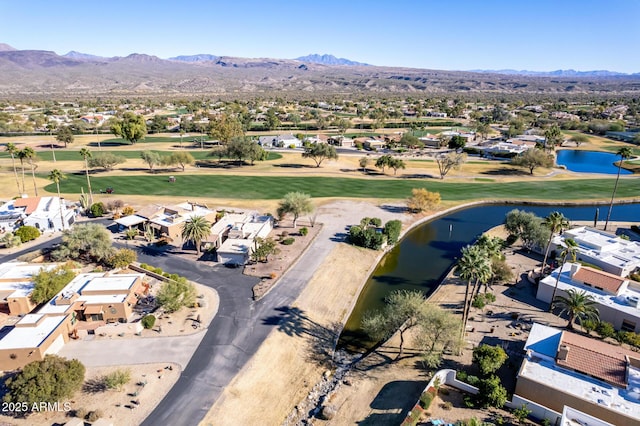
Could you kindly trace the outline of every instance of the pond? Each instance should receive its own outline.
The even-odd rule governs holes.
[[[619,156],[613,153],[598,151],[572,150],[558,150],[557,155],[556,164],[564,166],[570,171],[587,173],[618,174],[618,168],[614,163],[620,160]],[[620,174],[632,174],[629,170],[621,169]]]
[[[384,256],[363,288],[340,337],[338,347],[353,351],[361,351],[373,345],[361,331],[360,326],[363,315],[370,310],[380,309],[383,305],[385,297],[395,290],[418,290],[430,295],[447,274],[464,246],[473,243],[477,237],[487,230],[503,222],[506,214],[513,209],[521,209],[532,212],[541,217],[547,216],[551,212],[557,210],[572,220],[593,220],[598,207],[600,219],[606,217],[608,206],[536,206],[512,204],[508,205],[484,205],[458,210],[420,225],[406,234],[400,242]],[[614,205],[611,217],[611,221],[638,221],[640,217],[640,204]]]

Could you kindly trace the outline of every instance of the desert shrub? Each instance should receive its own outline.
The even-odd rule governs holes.
[[[447,410],[447,411],[452,409],[453,408],[453,404],[449,401],[446,401],[441,405],[442,409]]]
[[[103,417],[103,414],[101,410],[93,410],[88,413],[86,417],[86,420],[90,422],[95,422],[102,417]]]
[[[132,206],[127,206],[123,208],[122,213],[123,216],[127,216],[131,215],[135,213],[135,211]]]
[[[123,248],[114,251],[112,255],[107,258],[106,261],[107,265],[113,268],[124,268],[137,260],[137,255],[135,251],[127,248]]]
[[[157,301],[165,310],[165,311],[170,313],[178,310],[183,307],[189,307],[194,305],[196,297],[196,291],[194,285],[181,277],[181,279],[176,281],[169,281],[162,283],[157,295]]]
[[[129,369],[119,369],[102,377],[103,381],[107,389],[116,389],[121,390],[124,385],[128,383],[131,379],[131,373]]]
[[[34,239],[38,238],[41,234],[38,228],[31,226],[22,226],[16,230],[13,234],[19,237],[21,242],[23,243],[34,240]]]
[[[514,409],[513,413],[516,418],[518,422],[522,424],[532,412],[525,404],[522,404],[522,406],[518,408]]]
[[[88,413],[88,412],[85,408],[81,407],[76,409],[75,409],[73,413],[75,417],[82,419],[85,419]]]
[[[148,268],[150,268],[148,264],[144,263],[142,263],[138,266],[140,266],[140,268],[147,270],[151,270]]]
[[[615,330],[612,324],[608,322],[600,321],[596,327],[596,332],[603,338],[613,337],[615,334]]]
[[[478,402],[483,408],[491,407],[502,408],[505,404],[507,400],[507,392],[498,377],[494,375],[488,378],[482,379],[478,384],[479,392],[477,396]]]
[[[476,403],[475,401],[470,395],[466,394],[463,397],[463,402],[466,408],[474,408],[476,407]]]
[[[6,248],[10,248],[18,246],[22,243],[20,237],[16,235],[12,232],[8,232],[0,239],[0,243],[2,243]]]
[[[485,344],[482,344],[474,349],[472,357],[474,364],[477,364],[482,374],[486,376],[495,372],[501,367],[508,358],[508,356],[502,347],[498,346],[493,346]]]
[[[93,217],[101,217],[105,214],[106,209],[103,203],[101,202],[97,202],[90,206],[90,212]]]
[[[419,402],[420,406],[424,409],[428,409],[432,402],[434,398],[432,394],[428,392],[423,392],[420,397]]]
[[[307,235],[309,231],[307,227],[301,227],[299,230],[299,232],[301,236],[305,236]]]
[[[384,229],[384,233],[387,237],[387,242],[390,244],[395,244],[398,240],[401,230],[402,225],[401,221],[397,220],[392,220],[385,223]]]
[[[292,245],[294,243],[295,239],[296,238],[290,237],[282,240],[282,244],[285,245]]]
[[[141,320],[141,322],[142,326],[146,329],[151,329],[155,326],[156,318],[153,314],[149,314],[144,316]]]
[[[496,296],[492,293],[485,293],[484,295],[487,302],[488,303],[492,303],[496,301]]]
[[[465,371],[461,370],[456,372],[456,378],[461,381],[463,382],[467,382],[468,377],[468,373]]]
[[[480,380],[477,376],[472,375],[468,375],[467,380],[466,382],[472,386],[477,387],[478,387]]]
[[[161,275],[163,275],[164,271],[159,267],[154,267],[154,268],[150,270],[156,274]]]

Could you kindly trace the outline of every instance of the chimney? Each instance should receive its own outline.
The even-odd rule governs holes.
[[[569,346],[563,344],[558,348],[557,359],[559,361],[566,361],[568,357],[569,350]]]
[[[571,265],[571,269],[570,273],[571,279],[579,270],[581,265],[578,263],[572,263]]]

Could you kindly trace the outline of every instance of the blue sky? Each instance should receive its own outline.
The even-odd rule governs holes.
[[[640,72],[640,56],[636,53],[640,43],[640,0],[393,0],[318,0],[260,1],[254,0],[168,1],[114,0],[98,2],[67,0],[0,0],[0,43],[6,43],[18,49],[52,50],[60,54],[73,50],[103,56],[125,56],[131,53],[145,53],[165,58],[182,54],[208,53],[218,55],[252,57],[293,58],[311,53],[326,53],[376,65],[455,70],[488,69],[524,69],[538,71],[562,69],[591,70],[604,69],[623,72]]]

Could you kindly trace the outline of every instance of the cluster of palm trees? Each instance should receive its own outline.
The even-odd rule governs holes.
[[[25,177],[25,161],[29,164],[31,169],[35,196],[38,195],[35,177],[35,162],[37,157],[34,149],[28,146],[20,150],[12,143],[7,143],[6,150],[11,155],[14,174],[19,194],[23,194],[26,193]],[[21,168],[22,174],[21,180],[19,179],[15,161],[16,157],[19,160]]]

